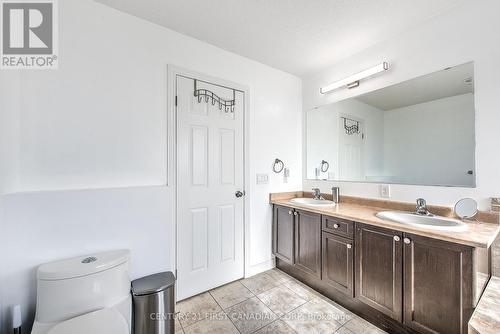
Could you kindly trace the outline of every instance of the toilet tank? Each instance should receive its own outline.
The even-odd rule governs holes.
[[[130,291],[131,283],[129,275],[129,268],[130,254],[128,250],[115,250],[44,264],[39,267],[37,273],[37,296],[36,321],[43,323],[58,322],[93,311],[118,305],[130,298]]]

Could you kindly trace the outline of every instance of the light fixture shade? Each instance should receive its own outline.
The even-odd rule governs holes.
[[[346,86],[355,82],[369,77],[381,72],[388,70],[389,66],[388,62],[384,62],[373,67],[353,75],[341,80],[320,88],[320,94],[324,94],[339,88]]]

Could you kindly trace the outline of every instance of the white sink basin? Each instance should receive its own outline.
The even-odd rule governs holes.
[[[311,198],[294,198],[289,201],[292,203],[298,204],[311,206],[322,207],[335,206],[335,202],[328,200],[319,200]]]
[[[377,217],[386,220],[402,224],[407,225],[422,227],[438,230],[463,231],[467,229],[467,225],[463,222],[455,219],[438,216],[432,216],[419,215],[415,213],[410,212],[392,211],[384,211],[376,214]]]

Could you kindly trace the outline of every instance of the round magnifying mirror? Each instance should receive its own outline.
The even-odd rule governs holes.
[[[456,203],[454,210],[455,214],[461,219],[471,218],[475,216],[477,214],[478,210],[477,203],[474,199],[469,198],[465,198],[460,200]]]

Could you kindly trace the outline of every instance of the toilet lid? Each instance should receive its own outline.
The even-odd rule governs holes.
[[[123,315],[114,309],[103,309],[70,319],[60,323],[53,327],[47,334],[87,334],[91,333],[96,334],[125,334],[129,333],[129,327]]]

